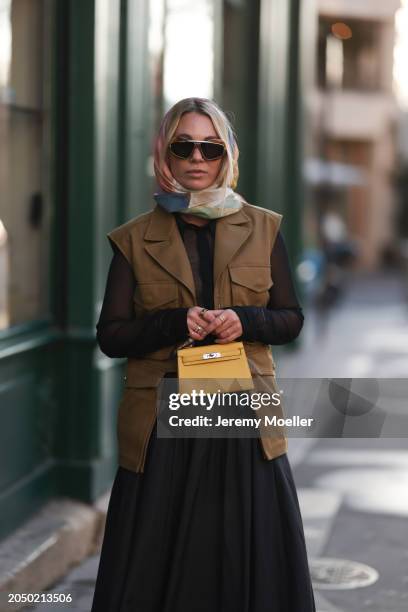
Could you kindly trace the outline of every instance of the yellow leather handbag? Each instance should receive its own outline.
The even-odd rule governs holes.
[[[223,392],[253,389],[254,386],[243,343],[239,341],[226,344],[215,344],[177,349],[179,393],[190,393],[194,389],[198,391],[201,389],[207,392],[215,393],[219,391]]]

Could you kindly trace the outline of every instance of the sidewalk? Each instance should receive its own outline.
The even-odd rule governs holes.
[[[277,361],[277,376],[285,378],[339,378],[343,377],[368,378],[406,378],[408,373],[408,304],[406,300],[406,289],[400,276],[390,272],[351,276],[346,294],[342,301],[328,316],[327,323],[323,324],[316,311],[307,311],[301,337],[302,341],[297,352],[279,354]]]
[[[43,594],[45,588],[51,584],[60,582],[73,566],[78,565],[81,572],[83,560],[92,555],[98,555],[103,535],[108,501],[108,496],[104,495],[92,506],[69,499],[60,499],[49,502],[33,517],[0,544],[0,612],[22,609],[24,605],[21,601],[21,594]],[[46,609],[50,612],[55,609],[76,609],[67,603],[58,605],[50,602]],[[15,594],[19,601],[11,605],[9,594]]]
[[[294,474],[300,497],[306,537],[318,611],[369,612],[405,612],[408,608],[408,431],[401,431],[401,438],[368,438],[320,439],[312,446],[301,464],[296,465]],[[341,305],[329,316],[324,334],[319,336],[320,323],[314,313],[309,313],[301,350],[292,355],[288,354],[278,359],[278,378],[304,377],[317,378],[408,378],[408,311],[405,288],[398,277],[388,273],[353,277],[350,281],[349,291]],[[332,496],[331,502],[324,502],[318,494]],[[341,570],[335,565],[340,559],[345,561]],[[391,400],[387,410],[394,410]],[[361,562],[369,568],[354,565]]]
[[[289,457],[297,486],[315,591],[318,612],[406,612],[408,604],[408,536],[406,527],[408,510],[408,432],[401,432],[404,437],[389,439],[289,439]],[[334,378],[383,377],[408,377],[408,309],[404,299],[404,289],[395,275],[360,275],[351,279],[349,293],[342,303],[330,316],[323,337],[316,313],[307,312],[300,351],[277,355],[278,378],[293,377]],[[95,554],[71,571],[49,593],[70,593],[74,599],[69,606],[61,604],[54,608],[47,604],[24,608],[38,612],[67,609],[77,612],[89,612],[99,556]],[[353,566],[354,562],[363,563],[378,573],[378,578],[372,585],[346,589],[348,578],[364,578],[364,568]],[[346,560],[344,567],[336,569],[335,562]]]

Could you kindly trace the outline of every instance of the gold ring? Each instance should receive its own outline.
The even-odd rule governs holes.
[[[219,318],[221,321],[222,322],[226,321],[225,320],[225,317],[221,314],[220,313]]]

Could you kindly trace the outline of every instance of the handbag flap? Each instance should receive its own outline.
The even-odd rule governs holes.
[[[199,346],[195,346],[188,348],[178,350],[177,353],[179,360],[181,359],[183,364],[198,363],[209,363],[222,360],[245,357],[244,347],[242,342],[239,341],[226,344],[227,345],[214,344]]]
[[[214,344],[178,350],[178,369],[179,387],[188,393],[190,388],[197,388],[198,380],[207,379],[204,388],[217,390],[221,387],[226,390],[240,390],[253,388],[253,383],[247,360],[243,343],[238,341],[224,345]],[[191,386],[188,381],[193,381]]]
[[[232,351],[228,353],[221,353],[219,357],[204,358],[205,353],[197,355],[190,355],[192,356],[185,355],[181,356],[182,363],[186,366],[193,365],[218,362],[224,362],[234,360],[238,360],[242,357],[240,351]]]

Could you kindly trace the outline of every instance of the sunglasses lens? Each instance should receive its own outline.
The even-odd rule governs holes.
[[[191,155],[194,147],[194,143],[186,141],[176,141],[170,144],[170,149],[176,156],[184,159],[188,159]]]
[[[224,147],[222,144],[209,142],[207,143],[202,143],[201,148],[203,155],[207,160],[214,160],[219,158],[223,156],[224,151]]]
[[[197,142],[198,146],[199,146],[203,157],[207,160],[214,160],[222,157],[225,149],[223,144],[211,142]],[[193,141],[175,141],[170,144],[170,149],[173,154],[180,158],[187,159],[191,156],[196,143]]]

